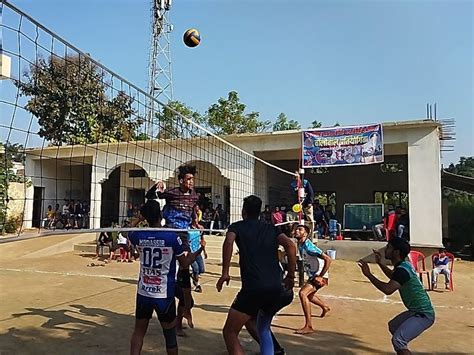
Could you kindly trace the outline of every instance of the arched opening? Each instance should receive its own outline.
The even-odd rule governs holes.
[[[200,196],[199,204],[204,213],[207,207],[209,209],[214,209],[220,204],[228,217],[229,216],[230,208],[230,180],[223,175],[218,167],[207,161],[193,160],[194,161],[189,161],[176,167],[174,175],[165,181],[168,187],[173,187],[178,186],[178,167],[182,165],[192,165],[196,166],[197,172],[195,179],[195,190]]]
[[[147,190],[154,182],[148,177],[148,173],[140,166],[132,163],[123,163],[115,167],[109,174],[107,179],[102,183],[101,202],[101,216],[100,227],[108,227],[115,223],[123,224],[125,220],[130,220],[136,217],[141,206],[145,201],[145,194]]]

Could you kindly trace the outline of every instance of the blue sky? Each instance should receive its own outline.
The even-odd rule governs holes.
[[[366,123],[418,119],[426,117],[426,103],[438,103],[438,117],[455,118],[457,138],[454,153],[444,153],[443,160],[445,164],[474,154],[473,101],[473,1],[408,1],[216,0],[174,0],[170,19],[174,26],[172,38],[174,97],[203,113],[212,104],[232,90],[236,90],[248,110],[260,112],[262,119],[274,120],[281,111],[307,128],[313,120],[322,121],[325,125]],[[132,82],[143,88],[147,86],[150,10],[149,0],[40,0],[11,0],[15,5],[58,34]],[[181,40],[183,32],[192,26],[201,32],[202,43],[194,49],[186,48]]]

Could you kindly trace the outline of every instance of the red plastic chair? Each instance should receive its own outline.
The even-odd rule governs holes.
[[[398,217],[395,212],[388,215],[388,217],[384,221],[384,225],[386,233],[386,240],[388,241],[392,238],[390,237],[396,236],[397,231],[396,229],[397,225]]]
[[[416,251],[410,251],[408,258],[414,269],[418,274],[421,282],[423,286],[423,275],[426,274],[427,276],[428,286],[428,290],[431,290],[430,271],[426,270],[425,263],[425,257],[423,253]]]
[[[445,252],[446,255],[449,259],[450,278],[450,284],[449,286],[451,291],[454,291],[453,280],[453,272],[454,260],[455,258],[453,254],[448,252]],[[432,265],[434,269],[434,258],[440,254],[438,253],[434,253],[432,256]]]

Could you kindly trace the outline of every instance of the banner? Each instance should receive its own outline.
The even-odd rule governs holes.
[[[303,168],[364,165],[383,162],[383,140],[381,123],[372,125],[328,128],[303,131],[302,138]]]

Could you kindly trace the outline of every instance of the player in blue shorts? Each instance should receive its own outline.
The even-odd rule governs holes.
[[[330,307],[321,300],[315,293],[323,287],[328,285],[329,276],[328,272],[331,262],[331,258],[311,242],[309,235],[310,229],[304,225],[299,225],[296,230],[296,237],[298,241],[298,247],[301,258],[302,258],[305,271],[308,276],[308,280],[299,291],[299,296],[302,306],[305,318],[305,323],[304,327],[296,331],[297,334],[308,334],[313,332],[311,317],[311,302],[322,309],[321,317],[324,317],[329,310],[330,312]]]
[[[176,336],[176,309],[175,300],[176,268],[176,259],[181,267],[188,267],[203,250],[205,243],[203,242],[198,250],[192,253],[185,254],[182,241],[176,232],[168,231],[150,231],[144,230],[129,233],[132,244],[136,246],[140,255],[140,274],[138,282],[136,305],[136,318],[135,327],[131,341],[131,354],[140,354],[143,344],[143,339],[146,333],[150,319],[155,311],[162,326],[165,340],[167,354],[178,354],[178,348]],[[141,214],[147,221],[150,227],[161,228],[161,214],[159,202],[153,200],[148,200],[141,210]]]

